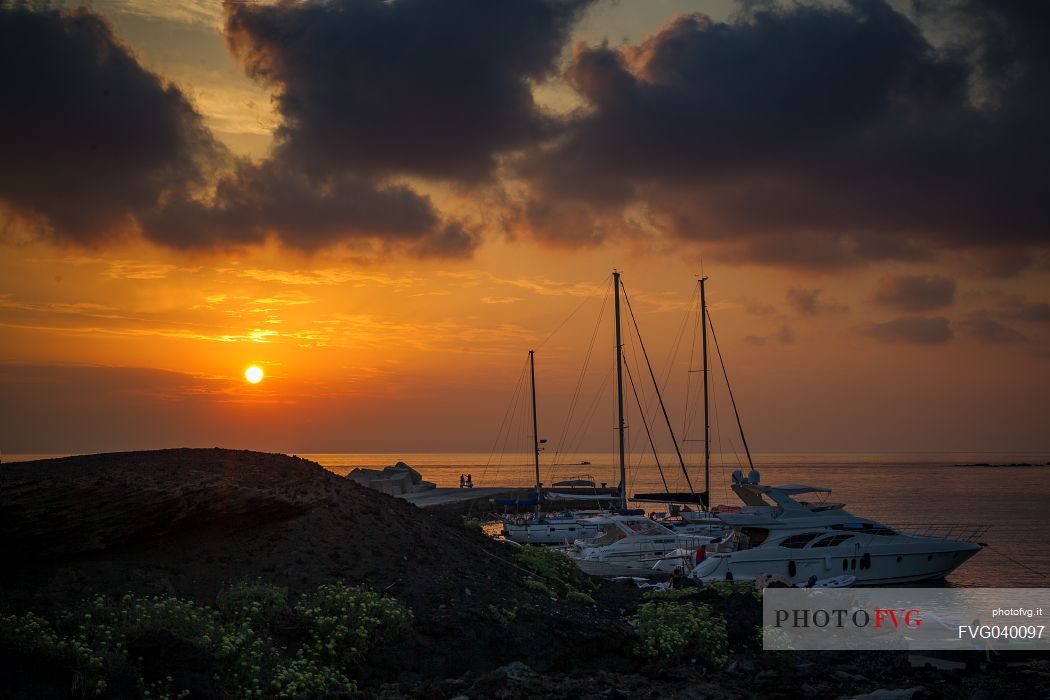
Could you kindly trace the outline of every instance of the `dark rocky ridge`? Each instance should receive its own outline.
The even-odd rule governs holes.
[[[621,660],[629,651],[609,642],[611,631],[628,631],[618,612],[616,589],[605,594],[615,608],[592,610],[544,598],[524,587],[524,577],[507,548],[460,527],[458,515],[432,513],[337,476],[308,460],[281,455],[214,449],[174,449],[157,451],[105,454],[2,465],[0,472],[0,535],[9,563],[0,574],[0,609],[16,611],[60,609],[90,594],[163,593],[187,596],[209,604],[228,583],[258,577],[287,588],[293,596],[334,580],[365,584],[398,597],[412,608],[417,618],[416,654],[406,649],[408,668],[377,669],[378,678],[443,677],[490,669],[509,660],[524,660],[537,669],[564,667],[579,656],[578,645]],[[508,634],[488,606],[518,609],[514,634]]]

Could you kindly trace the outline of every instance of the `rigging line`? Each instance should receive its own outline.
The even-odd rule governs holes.
[[[527,367],[527,361],[523,366],[505,411],[492,446],[479,479],[479,483],[484,483],[489,469],[492,465],[492,460],[502,437],[503,439],[503,447],[500,452],[500,458],[496,465],[497,472],[502,463],[511,430],[508,420],[514,412],[515,407],[523,393],[522,388]],[[468,513],[473,513],[474,502],[468,507]]]
[[[527,365],[523,365],[506,410],[497,431],[496,437],[491,448],[485,465],[482,474],[483,479],[491,463],[500,439],[503,435],[504,428],[507,427],[507,421],[510,414],[519,394],[525,375],[525,369]]]
[[[676,438],[665,406],[652,368],[645,347],[629,298],[624,287],[623,295],[633,323],[643,355],[656,391],[657,397],[675,449],[682,471],[685,476],[690,493],[695,494]]]
[[[642,413],[641,417],[649,443],[653,453],[655,462],[657,467],[666,493],[670,492],[652,436],[648,422]],[[628,378],[640,413],[642,408],[635,384],[633,380],[633,376],[629,369],[629,365],[625,363],[624,366],[627,371]]]
[[[596,394],[592,400],[585,418],[574,435],[570,437],[568,444],[572,447],[568,452],[577,452],[576,447],[581,443],[583,438],[590,426],[597,411],[598,406],[606,399],[606,389],[610,382],[613,372],[613,366],[610,364]]]
[[[671,374],[677,360],[677,356],[681,346],[681,342],[690,317],[689,309],[683,317],[683,318],[672,344],[671,349],[662,381],[660,386],[665,392],[670,379]]]
[[[555,328],[535,349],[541,348],[575,316],[585,304],[592,300],[598,294],[597,290],[602,288],[598,285],[595,290],[588,296]],[[608,281],[612,275],[607,275],[603,280],[601,285],[606,286]]]
[[[730,499],[727,486],[726,471],[728,469],[725,458],[726,453],[722,446],[723,436],[719,428],[721,424],[719,416],[719,406],[718,393],[713,391],[711,403],[714,415],[714,424],[716,428],[715,432],[717,441],[719,460],[719,466],[720,470],[719,475],[722,486],[724,499],[727,503]],[[731,437],[726,439],[731,453],[736,461],[737,466],[742,466],[739,456]]]
[[[711,334],[723,373],[726,382],[728,394],[731,401],[743,445],[750,469],[754,468],[752,457],[746,439],[733,393],[728,378],[728,376],[723,357],[720,351],[714,327],[708,313],[708,325],[711,330]]]
[[[692,424],[690,416],[690,397],[692,392],[693,378],[693,361],[696,353],[696,349],[698,333],[697,329],[699,325],[699,315],[694,310],[695,306],[699,303],[699,289],[694,285],[694,292],[692,296],[687,318],[693,318],[693,331],[687,365],[687,379],[684,403],[683,420],[683,438],[687,438],[689,427]]]
[[[594,349],[611,291],[607,289],[591,337],[569,407],[568,413],[562,427],[551,463],[548,468],[552,473],[560,455],[565,451],[561,448],[566,444],[566,439],[571,426],[581,391],[593,354]]]

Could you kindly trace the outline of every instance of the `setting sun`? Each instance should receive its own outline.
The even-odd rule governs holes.
[[[250,383],[255,384],[260,383],[264,376],[263,370],[257,366],[251,366],[245,370],[245,379]]]

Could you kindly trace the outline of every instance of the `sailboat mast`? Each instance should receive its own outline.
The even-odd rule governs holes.
[[[531,389],[532,405],[532,414],[534,445],[535,483],[537,502],[536,506],[537,514],[540,510],[541,496],[541,488],[539,458],[540,449],[539,445],[537,411],[534,357],[534,351],[530,349],[529,354]]]
[[[620,470],[620,499],[622,509],[627,508],[625,452],[625,430],[623,392],[622,359],[621,325],[620,310],[620,275],[619,271],[613,271],[613,281],[615,296],[615,335],[616,357],[618,414],[619,464]]]
[[[704,486],[708,501],[708,509],[710,506],[710,431],[709,408],[709,389],[708,374],[709,370],[707,332],[707,317],[705,291],[705,282],[708,277],[702,276],[699,280],[700,296],[703,373],[704,419],[705,426],[704,439]]]

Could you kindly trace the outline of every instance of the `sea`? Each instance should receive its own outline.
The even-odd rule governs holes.
[[[850,512],[906,530],[920,531],[930,525],[957,527],[960,533],[969,528],[989,527],[979,540],[989,545],[947,578],[947,585],[966,587],[1050,587],[1050,453],[782,454],[752,454],[752,460],[765,484],[800,484],[831,488],[827,501],[844,503]],[[440,487],[459,487],[459,476],[469,474],[475,487],[526,487],[535,483],[534,467],[526,455],[495,455],[475,453],[300,454],[343,476],[355,467],[380,468],[403,461]],[[541,461],[541,482],[549,483],[580,476],[614,487],[618,482],[618,458],[610,453],[548,454]],[[688,484],[675,455],[659,455],[659,467],[654,458],[628,458],[628,493],[660,490],[665,479],[671,490],[688,490]],[[747,473],[750,466],[737,455],[713,455],[709,475],[712,504],[739,505],[729,486],[734,468]],[[694,490],[703,490],[704,469],[688,461],[686,472]],[[4,462],[62,455],[3,455]],[[665,507],[652,504],[639,505],[651,510]]]

